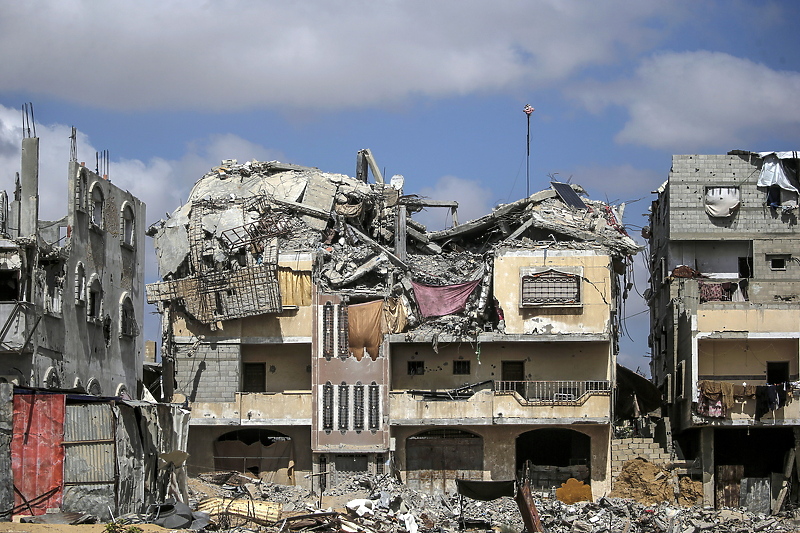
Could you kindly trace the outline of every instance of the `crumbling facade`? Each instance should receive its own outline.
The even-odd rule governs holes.
[[[0,214],[0,337],[0,380],[21,386],[45,389],[68,390],[96,395],[138,398],[142,373],[143,341],[139,334],[144,302],[144,233],[145,205],[135,197],[76,161],[70,161],[68,171],[68,208],[66,217],[55,221],[38,221],[38,174],[39,138],[29,137],[22,141],[22,165],[12,200],[2,191]]]
[[[189,471],[247,470],[267,480],[322,488],[354,472],[399,473],[408,485],[428,491],[454,490],[454,478],[482,480],[511,479],[527,465],[537,486],[548,489],[573,476],[586,481],[598,496],[609,490],[609,451],[622,277],[638,247],[620,224],[622,209],[580,197],[581,187],[559,184],[464,224],[457,224],[457,203],[433,201],[404,193],[402,175],[385,182],[369,150],[359,151],[356,178],[283,163],[225,161],[197,182],[187,203],[152,227],[162,280],[148,286],[148,299],[162,311],[162,356],[167,393],[191,406]],[[432,232],[410,216],[423,208],[451,210],[454,227]]]
[[[135,401],[144,396],[141,388],[143,343],[140,333],[144,298],[144,203],[75,160],[69,161],[67,215],[56,221],[39,221],[39,140],[36,136],[23,138],[21,166],[10,203],[7,192],[0,192],[0,449],[0,521],[18,514],[41,514],[54,509],[94,513],[105,520],[125,512],[140,512],[145,506],[168,496],[167,486],[186,486],[173,480],[173,468],[164,469],[163,453],[185,448],[186,416],[177,406]]]
[[[664,394],[674,434],[686,459],[696,459],[701,466],[706,504],[759,508],[772,489],[777,507],[785,497],[794,464],[800,418],[798,363],[800,328],[800,260],[798,256],[798,211],[797,152],[761,153],[735,151],[725,155],[674,155],[668,180],[659,189],[651,210],[649,227],[644,229],[650,244],[651,286],[646,295],[651,311],[652,378]]]

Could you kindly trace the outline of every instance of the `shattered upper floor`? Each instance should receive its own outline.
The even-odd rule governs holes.
[[[366,182],[366,171],[358,173],[361,179],[283,163],[227,160],[196,182],[188,201],[167,218],[153,225],[148,234],[154,237],[162,281],[148,286],[148,302],[168,302],[197,321],[214,327],[222,321],[269,313],[279,313],[296,305],[310,305],[312,284],[319,293],[336,293],[357,304],[381,298],[395,311],[387,311],[388,332],[399,333],[411,330],[446,330],[457,336],[473,335],[490,327],[502,332],[503,312],[493,294],[492,280],[495,252],[501,250],[561,251],[582,250],[610,256],[616,273],[624,273],[627,258],[641,249],[621,225],[624,206],[612,206],[580,196],[586,192],[578,185],[558,184],[516,202],[500,205],[483,217],[439,231],[430,231],[412,216],[423,209],[451,209],[457,222],[457,202],[435,201],[404,193],[400,176],[385,184],[368,150],[358,153],[368,158],[377,183]],[[562,272],[532,272],[529,299],[532,304],[562,303],[576,297],[564,276],[579,275]],[[293,254],[312,254],[311,266],[307,272],[287,272],[278,259]],[[537,295],[538,287],[546,287],[553,294]]]

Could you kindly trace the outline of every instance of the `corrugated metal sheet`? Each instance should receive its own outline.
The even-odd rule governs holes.
[[[64,449],[61,445],[64,432],[65,396],[61,394],[15,394],[13,400],[14,410],[12,448],[12,466],[15,488],[20,492],[15,495],[15,506],[23,503],[23,497],[29,502],[34,502],[31,506],[34,515],[42,514],[49,508],[58,508],[62,501]]]
[[[115,478],[114,435],[114,419],[111,405],[107,403],[87,403],[85,404],[71,404],[66,406],[64,438],[65,457],[64,468],[64,482],[69,483],[113,482]]]
[[[85,404],[72,404],[67,406],[64,424],[64,440],[68,442],[81,441],[114,440],[114,420],[111,405],[107,403],[87,403]]]
[[[92,442],[84,444],[72,444],[66,445],[66,455],[64,465],[64,482],[71,483],[113,482],[115,477],[114,443],[98,443]]]

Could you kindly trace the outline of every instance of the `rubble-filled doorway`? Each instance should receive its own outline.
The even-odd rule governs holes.
[[[280,484],[294,485],[294,458],[292,438],[278,432],[266,429],[247,428],[229,432],[222,435],[214,442],[214,469],[219,470],[233,470],[241,472],[249,472],[264,480]]]
[[[432,494],[439,492],[457,493],[454,479],[483,480],[483,440],[480,436],[464,431],[452,429],[437,429],[423,432],[408,438],[406,442],[406,482],[409,487]]]
[[[516,442],[516,464],[518,475],[522,476],[527,465],[533,488],[548,489],[559,486],[571,477],[589,484],[590,478],[591,437],[575,430],[560,428],[544,428],[526,432],[518,436]]]

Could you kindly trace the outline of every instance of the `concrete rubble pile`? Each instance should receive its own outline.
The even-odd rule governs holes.
[[[402,193],[403,178],[397,175],[385,184],[367,149],[369,159],[376,183],[366,183],[366,170],[360,174],[361,179],[283,163],[227,160],[197,181],[186,203],[147,231],[154,238],[162,281],[147,286],[149,303],[167,302],[214,329],[224,320],[280,311],[288,305],[276,277],[279,254],[320,252],[312,277],[321,291],[336,292],[347,298],[390,298],[400,318],[386,332],[428,340],[443,335],[455,338],[472,338],[484,332],[503,332],[502,310],[493,304],[491,285],[493,251],[500,246],[546,249],[604,248],[615,257],[615,270],[624,271],[627,258],[641,249],[619,223],[625,206],[613,206],[576,196],[585,192],[579,185],[558,184],[516,202],[498,205],[491,213],[469,222],[457,225],[457,203],[430,200]],[[441,316],[422,313],[412,282],[435,288],[470,283],[477,284],[457,313],[448,312]],[[441,208],[451,209],[454,225],[446,230],[431,231],[410,216],[416,211]]]
[[[477,501],[447,493],[431,495],[411,489],[389,476],[355,475],[347,481],[326,490],[321,497],[299,487],[274,484],[230,472],[231,481],[220,486],[195,479],[190,482],[190,503],[200,505],[209,495],[251,500],[253,509],[257,502],[268,501],[281,507],[280,516],[272,523],[266,524],[241,517],[215,524],[217,529],[277,531],[331,531],[351,533],[389,532],[412,533],[427,531],[489,530],[500,531],[523,531],[524,527],[517,504],[512,497],[504,497],[491,501]],[[799,530],[800,522],[790,511],[771,516],[734,509],[715,510],[701,507],[683,507],[665,502],[645,504],[632,499],[604,497],[595,502],[564,503],[555,498],[538,497],[536,503],[543,528],[550,533],[600,533],[604,532],[655,533],[781,532]]]

